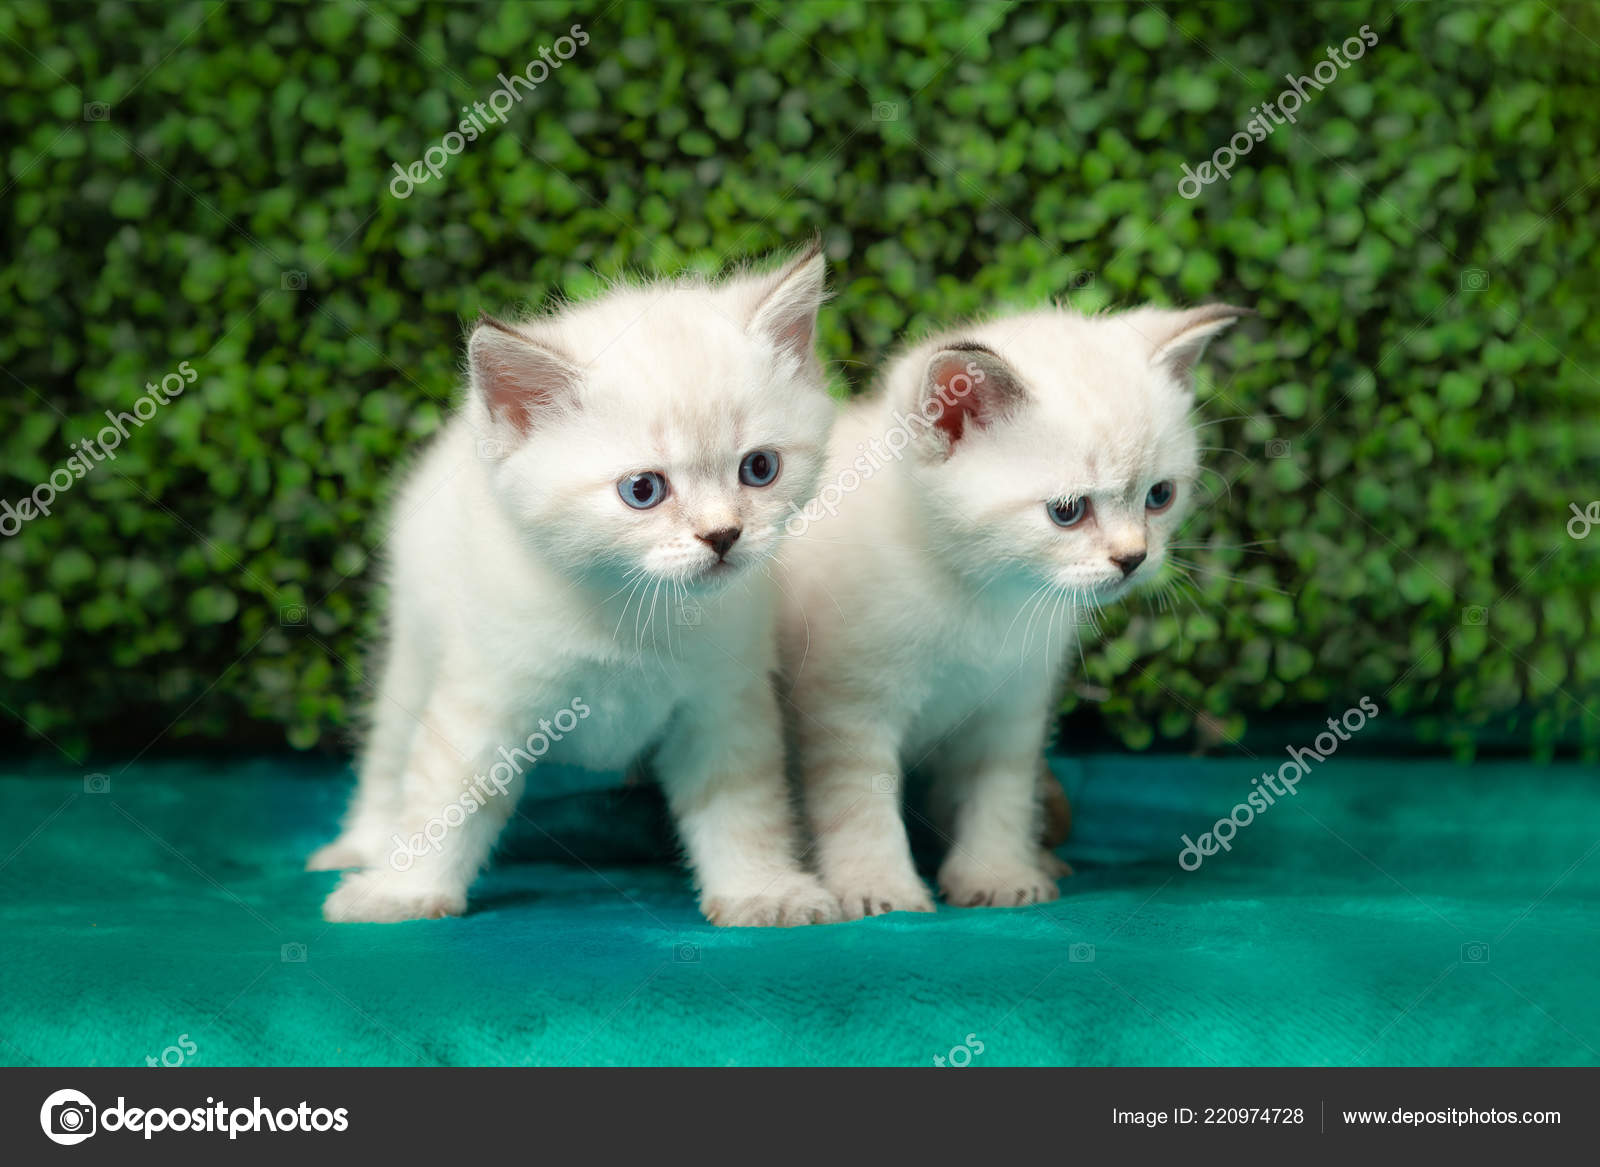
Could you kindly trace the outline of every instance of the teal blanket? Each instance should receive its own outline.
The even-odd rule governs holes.
[[[1215,853],[1179,862],[1183,834],[1196,841],[1244,798],[1261,767],[1242,760],[1107,756],[1055,762],[1078,812],[1074,836],[1061,852],[1077,866],[1058,903],[1033,909],[956,909],[785,931],[711,929],[697,915],[653,792],[558,785],[561,795],[525,802],[501,862],[481,881],[466,919],[396,925],[325,925],[318,908],[334,877],[299,870],[305,854],[331,836],[348,787],[332,766],[287,759],[143,764],[86,783],[84,774],[13,767],[0,784],[0,1055],[7,1064],[549,1065],[553,1064],[1156,1065],[1600,1064],[1600,783],[1581,767],[1331,758]]]

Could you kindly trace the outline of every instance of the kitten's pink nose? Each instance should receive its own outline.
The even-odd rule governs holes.
[[[1131,575],[1147,558],[1147,552],[1142,549],[1137,551],[1115,554],[1110,556],[1111,561],[1119,567],[1125,578]]]
[[[720,559],[725,558],[729,550],[739,538],[741,533],[741,528],[735,527],[720,528],[707,533],[698,533],[696,537],[711,547],[717,554]]]

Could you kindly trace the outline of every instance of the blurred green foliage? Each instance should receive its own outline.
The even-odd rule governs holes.
[[[1165,607],[1135,603],[1086,654],[1080,690],[1104,688],[1103,721],[1129,745],[1235,736],[1257,714],[1351,705],[1363,693],[1461,750],[1487,727],[1533,749],[1600,742],[1600,539],[1568,536],[1569,506],[1600,498],[1596,210],[1600,181],[1600,16],[1582,3],[1041,6],[974,3],[539,4],[12,3],[0,8],[4,264],[0,267],[1,499],[16,502],[160,377],[191,361],[198,381],[0,548],[0,696],[17,734],[74,749],[188,741],[338,743],[358,708],[386,481],[440,422],[457,388],[463,321],[558,293],[579,297],[624,270],[706,269],[823,232],[838,294],[824,314],[823,352],[857,390],[897,337],[996,305],[1066,296],[1083,308],[1228,299],[1262,312],[1213,349],[1202,395],[1215,501],[1189,527],[1194,588]],[[1269,100],[1365,23],[1380,42],[1192,202],[1176,193],[1181,165],[1204,161]],[[393,175],[575,22],[590,43],[406,200],[388,193]]]

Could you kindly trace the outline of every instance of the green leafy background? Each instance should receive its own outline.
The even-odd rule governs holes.
[[[625,271],[708,270],[821,233],[834,269],[821,343],[844,391],[859,391],[898,337],[997,305],[1063,297],[1083,309],[1229,299],[1262,312],[1212,349],[1202,390],[1213,502],[1188,528],[1194,584],[1165,609],[1135,602],[1086,653],[1073,716],[1132,745],[1214,743],[1284,714],[1345,707],[1369,692],[1427,743],[1595,753],[1600,740],[1600,537],[1572,539],[1569,507],[1600,497],[1597,346],[1600,16],[1588,3],[1011,6],[999,3],[509,4],[9,3],[1,8],[0,499],[18,500],[152,382],[189,360],[198,382],[15,537],[0,539],[0,695],[13,741],[133,751],[152,744],[342,746],[359,711],[386,482],[444,417],[457,390],[463,321],[563,294],[579,297]],[[511,114],[404,201],[388,193],[393,162],[407,163],[575,22],[591,41]],[[1366,24],[1381,42],[1193,202],[1176,193],[1181,165],[1201,163],[1284,85]]]

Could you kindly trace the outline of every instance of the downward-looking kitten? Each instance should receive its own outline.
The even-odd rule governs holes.
[[[470,335],[468,402],[409,478],[396,507],[390,542],[388,644],[353,803],[340,837],[311,857],[311,869],[354,868],[329,896],[323,912],[332,921],[386,921],[457,914],[522,791],[525,770],[540,760],[615,771],[650,750],[711,922],[728,925],[792,925],[837,919],[837,902],[797,861],[784,777],[780,718],[767,678],[776,665],[776,596],[765,570],[790,510],[815,490],[833,411],[812,346],[826,263],[815,245],[776,273],[617,288],[595,302],[510,326],[485,318]]]
[[[1015,905],[1056,899],[1056,865],[1039,847],[1042,753],[1080,613],[1114,601],[1158,572],[1168,539],[1193,501],[1198,464],[1191,371],[1206,342],[1247,310],[1214,304],[1182,312],[1150,308],[1091,318],[1060,309],[1030,312],[957,329],[915,345],[891,363],[876,394],[847,408],[836,425],[822,490],[781,555],[785,592],[782,643],[793,764],[800,777],[821,876],[850,918],[896,910],[932,911],[932,901],[915,871],[901,818],[901,775],[914,770],[932,777],[934,803],[949,809],[952,842],[937,877],[944,897],[956,905]]]

